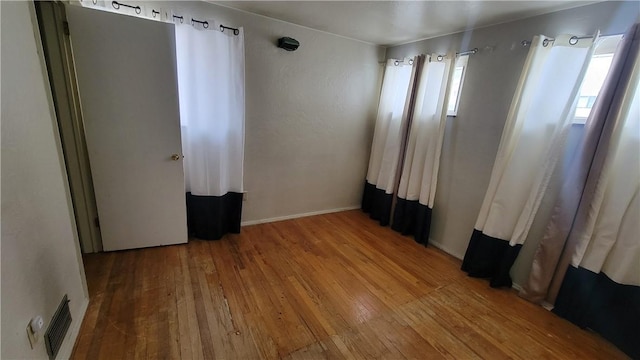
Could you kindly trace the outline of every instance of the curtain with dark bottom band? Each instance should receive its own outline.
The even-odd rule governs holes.
[[[415,80],[416,64],[414,59],[406,59],[402,61],[389,59],[386,64],[375,127],[370,159],[362,199],[362,210],[370,215],[372,219],[379,221],[382,226],[387,226],[390,222],[393,197],[396,190],[398,176],[398,169],[405,143],[408,126],[410,108],[410,100]]]
[[[242,28],[234,32],[214,30],[218,27],[205,27],[200,23],[191,22],[187,24],[175,24],[176,55],[184,168],[188,231],[191,237],[210,240],[220,239],[224,234],[240,232],[242,206],[245,110],[244,97],[244,33]]]
[[[471,239],[465,254],[461,269],[473,277],[490,279],[490,286],[495,288],[500,287],[512,287],[512,280],[509,273],[519,253],[522,246],[521,244],[511,246],[508,241],[492,237],[474,229]]]
[[[200,196],[187,193],[186,197],[187,205],[187,224],[190,237],[206,240],[218,240],[227,233],[240,233],[240,228],[243,197],[242,193],[230,192],[222,196]]]
[[[572,35],[561,35],[551,39],[541,35],[534,37],[507,117],[486,194],[463,261],[462,270],[467,271],[470,276],[489,278],[491,287],[512,286],[509,272],[528,234],[543,197],[548,191],[550,179],[557,164],[565,152],[566,139],[574,117],[579,89],[594,49],[594,39],[581,39],[576,43],[571,41]]]
[[[382,189],[376,188],[376,185],[365,182],[361,207],[364,212],[370,215],[371,219],[379,221],[381,226],[385,226],[389,225],[393,198],[393,194],[388,194]]]
[[[613,93],[595,101],[601,103],[589,121],[604,121],[604,129],[597,145],[575,216],[566,220],[567,224],[559,223],[555,225],[570,228],[566,244],[558,262],[551,262],[554,280],[562,279],[554,305],[554,312],[579,326],[591,329],[610,341],[633,358],[640,358],[640,268],[640,161],[640,24],[636,24],[626,33],[614,55],[611,76],[608,76],[602,90],[604,94]],[[553,295],[553,284],[542,283],[540,278],[534,278],[538,283],[537,289],[548,288],[547,298]],[[542,263],[540,255],[548,249],[542,248],[534,262],[534,267]],[[572,212],[570,207],[562,210]],[[556,218],[551,221],[563,221]]]
[[[446,122],[447,88],[454,69],[451,58],[434,54],[427,57],[422,56],[417,60],[418,71],[416,88],[409,125],[408,137],[402,161],[402,170],[398,186],[396,202],[394,210],[392,228],[405,235],[413,235],[416,241],[427,246],[429,236],[432,210],[435,197],[440,157]]]
[[[401,233],[404,235],[414,235],[415,241],[426,246],[428,243],[431,225],[432,209],[426,205],[420,204],[418,200],[411,201],[409,200],[398,198],[396,200],[396,205],[394,211],[392,229]]]
[[[533,302],[539,303],[545,301],[551,304],[555,302],[566,270],[569,266],[572,254],[577,246],[577,237],[574,230],[586,227],[588,208],[579,213],[579,204],[591,204],[599,178],[593,174],[600,174],[604,166],[610,143],[617,124],[623,99],[627,97],[626,89],[631,78],[634,51],[638,51],[639,36],[634,33],[638,29],[637,24],[621,39],[614,53],[610,69],[589,116],[584,128],[584,136],[572,161],[562,189],[554,206],[553,213],[535,254],[529,277],[520,295]],[[615,44],[616,38],[604,39],[602,46],[611,49],[610,42]]]
[[[640,286],[626,285],[620,284],[612,280],[604,273],[595,273],[581,267],[570,266],[567,270],[554,307],[553,312],[579,326],[593,330],[612,342],[633,359],[640,359],[640,343],[638,339],[640,332]]]

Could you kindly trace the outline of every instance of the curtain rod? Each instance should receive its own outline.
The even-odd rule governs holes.
[[[203,25],[203,28],[207,29],[209,26],[209,22],[207,21],[195,20],[197,19],[191,18],[192,23],[198,23]]]
[[[385,65],[389,59],[394,61],[394,65],[398,66],[400,63],[404,63],[405,61],[405,59],[395,59],[391,58],[383,61],[379,61],[378,64],[383,65]],[[408,60],[409,65],[412,65],[414,61],[413,59],[408,59]]]
[[[591,39],[595,36],[591,35],[589,36],[572,36],[569,40],[569,44],[572,45],[576,45],[580,39]],[[543,46],[545,47],[549,45],[549,43],[553,43],[555,40],[555,38],[547,38],[543,40]],[[525,47],[531,45],[531,41],[529,40],[524,40],[520,42],[523,47]]]
[[[121,7],[126,7],[134,10],[136,14],[141,14],[142,10],[141,6],[135,6],[123,3],[116,1],[112,1],[112,7],[118,11]],[[228,27],[221,24],[219,27],[221,32],[224,32],[224,30],[232,30],[234,35],[239,35],[239,28]],[[209,28],[209,21],[198,20],[191,17],[191,23],[197,23],[202,24],[205,29]],[[175,15],[171,15],[174,20],[179,18],[180,23],[184,23],[184,17],[180,15]],[[160,12],[152,8],[152,17],[156,17]]]
[[[221,32],[224,32],[225,29],[233,30],[233,34],[235,35],[239,35],[239,29],[237,28],[228,27],[221,24],[219,27]]]
[[[394,65],[397,66],[401,65],[400,64],[400,63],[404,63],[405,62],[403,58],[402,60],[395,59],[394,61]],[[413,59],[409,59],[408,62],[409,65],[413,65],[414,61]]]
[[[112,7],[117,10],[118,9],[122,6],[130,8],[134,10],[136,14],[141,14],[141,10],[142,10],[140,6],[134,6],[122,3],[120,3],[116,1],[112,1]]]
[[[478,48],[474,48],[472,49],[456,53],[456,56],[460,56],[476,54],[478,52]]]
[[[387,63],[387,60],[395,60],[394,61],[394,65],[398,66],[399,64],[404,62],[404,59],[388,59],[386,60],[377,62],[382,65],[383,65]],[[435,57],[438,62],[442,61],[443,59],[447,57],[447,55],[439,54],[435,56]],[[409,59],[408,61],[409,65],[412,65],[414,61],[413,59]],[[430,55],[429,55],[430,59],[434,57]]]

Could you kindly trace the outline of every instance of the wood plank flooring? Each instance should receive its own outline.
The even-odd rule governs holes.
[[[515,291],[491,289],[486,281],[470,278],[460,271],[460,261],[432,247],[423,247],[413,241],[377,224],[357,210],[245,227],[240,235],[229,235],[219,241],[193,241],[183,245],[88,255],[84,258],[91,300],[73,354],[74,359],[164,358],[169,359],[310,359],[327,358],[502,359],[507,358],[544,359],[608,359],[625,358],[624,354],[597,335],[581,329],[543,309],[518,297]]]

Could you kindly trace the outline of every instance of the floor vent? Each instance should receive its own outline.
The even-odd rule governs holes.
[[[57,309],[44,336],[46,348],[50,359],[55,359],[64,339],[72,320],[68,304],[69,302],[66,294]]]

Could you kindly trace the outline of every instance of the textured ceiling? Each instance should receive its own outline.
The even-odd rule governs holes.
[[[371,43],[388,46],[494,24],[500,23],[596,2],[597,1],[479,1],[474,1],[210,1],[213,3],[246,11],[304,26]]]

